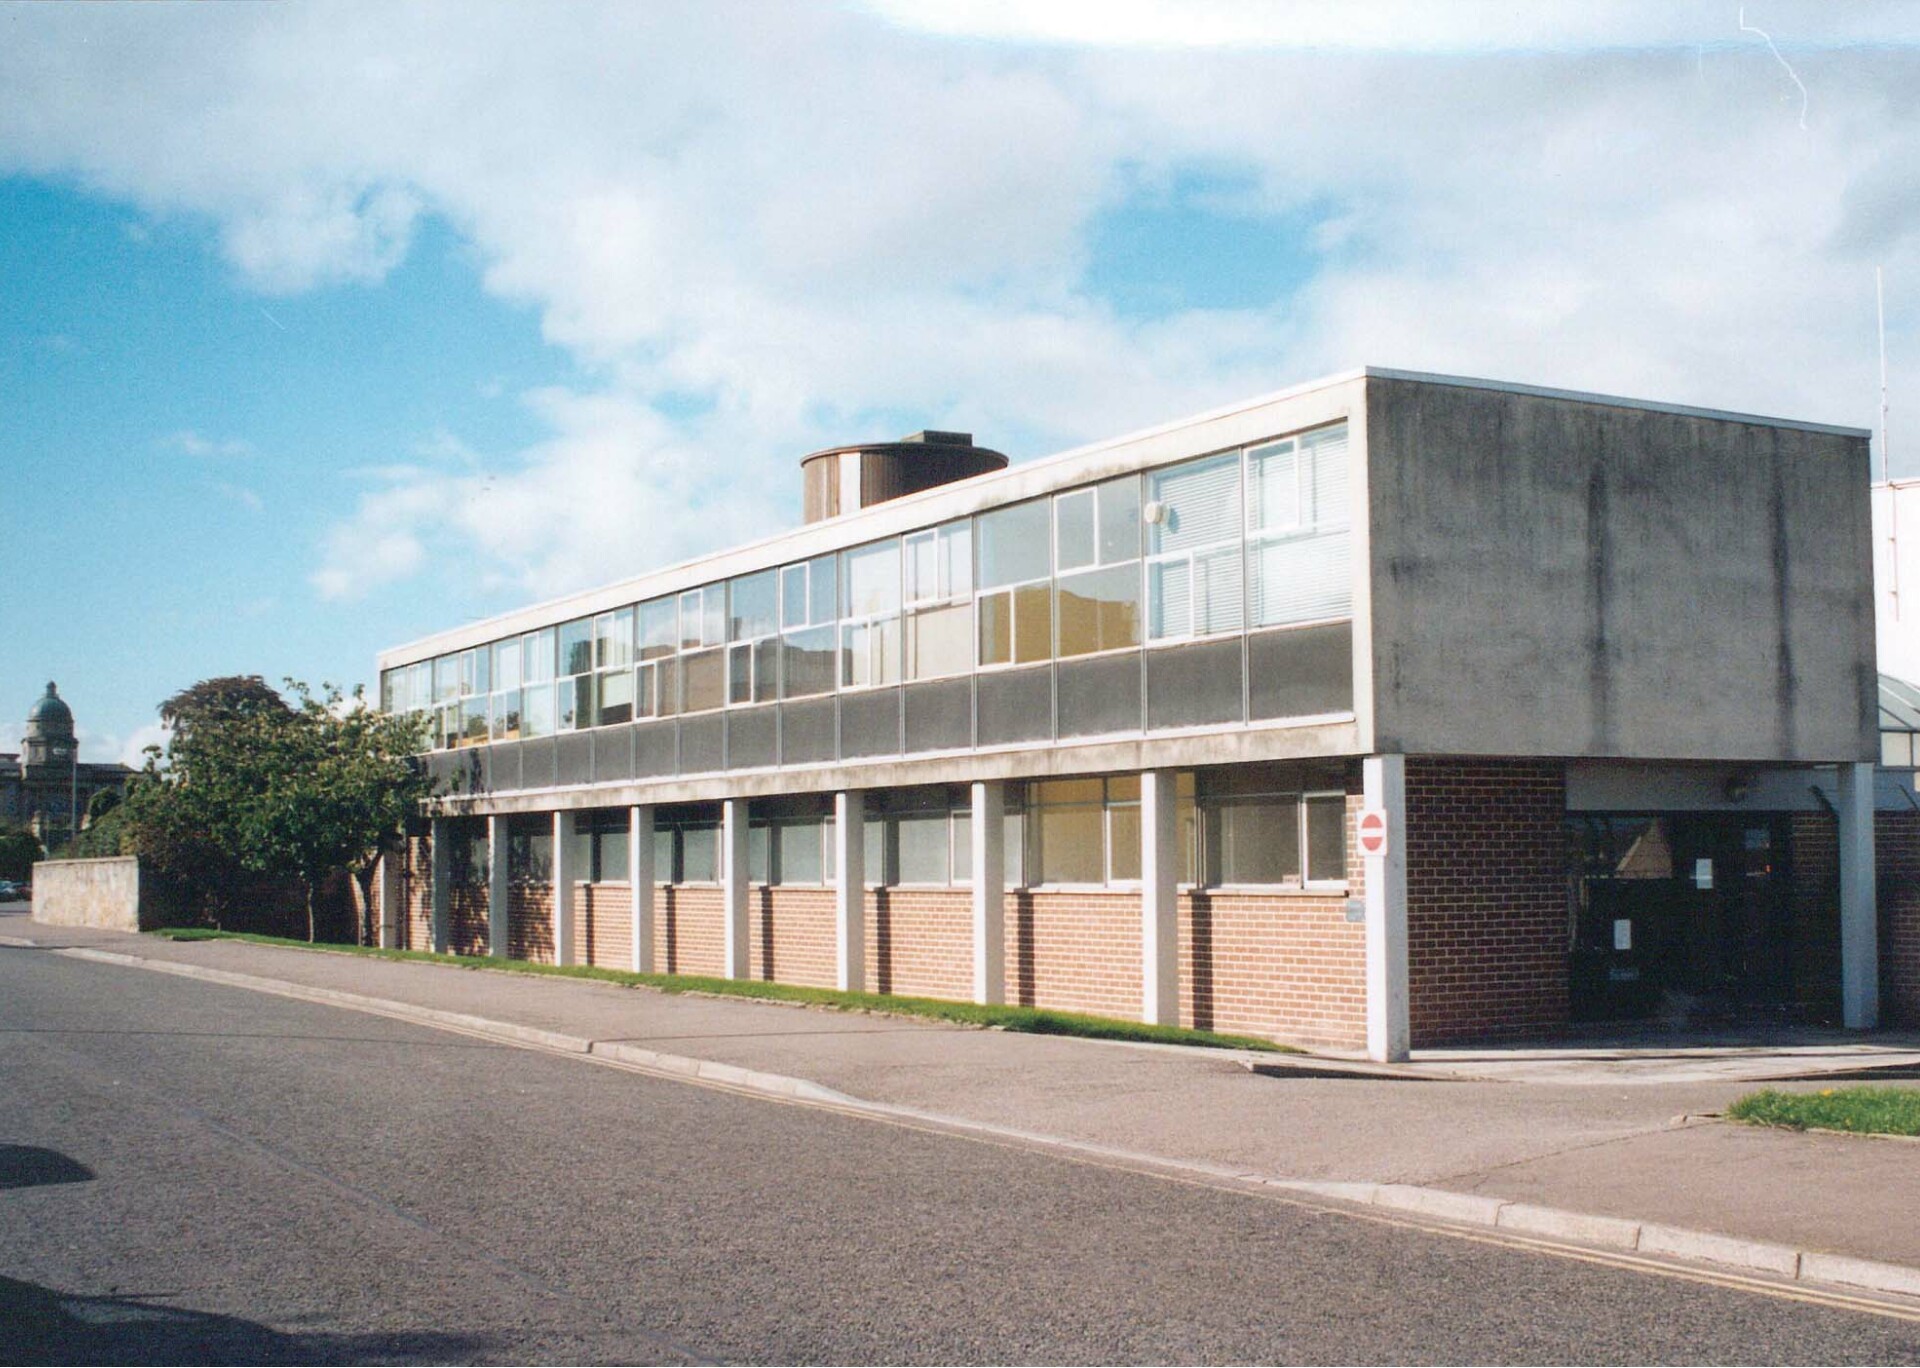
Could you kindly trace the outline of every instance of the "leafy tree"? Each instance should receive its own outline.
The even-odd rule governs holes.
[[[197,895],[218,906],[220,884],[236,871],[297,880],[305,885],[309,940],[315,937],[315,901],[321,883],[337,871],[352,876],[359,908],[357,935],[368,939],[372,872],[380,854],[400,839],[406,820],[431,793],[431,781],[416,758],[425,726],[424,717],[387,715],[368,707],[360,689],[347,696],[328,684],[316,695],[303,683],[287,680],[294,706],[252,676],[203,681],[168,700],[161,712],[172,728],[164,760],[151,748],[147,769],[128,796],[128,844],[167,871],[188,879]]]
[[[87,825],[96,824],[108,814],[120,806],[123,800],[120,792],[113,788],[102,788],[94,792],[90,797],[85,810]]]
[[[27,829],[0,827],[0,878],[12,881],[25,881],[31,879],[32,863],[44,857],[44,851],[35,836]]]

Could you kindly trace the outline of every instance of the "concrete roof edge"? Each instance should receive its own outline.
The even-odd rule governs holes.
[[[1868,439],[1873,435],[1868,429],[1632,398],[1628,397],[1472,377],[1367,366],[1363,372],[1368,378],[1394,380],[1565,400],[1662,413]]]

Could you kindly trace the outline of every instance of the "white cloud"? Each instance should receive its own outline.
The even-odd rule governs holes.
[[[162,439],[160,445],[194,457],[209,458],[232,458],[250,456],[253,451],[250,443],[237,438],[219,439],[211,438],[192,430],[188,429],[175,432]]]
[[[561,24],[533,6],[17,10],[0,63],[0,169],[71,175],[155,214],[207,215],[233,268],[263,292],[383,278],[404,255],[421,215],[441,215],[468,243],[490,291],[538,309],[546,335],[581,359],[585,381],[527,398],[550,435],[517,451],[477,450],[455,430],[400,435],[337,495],[352,506],[324,538],[312,587],[340,599],[446,566],[516,592],[555,592],[677,558],[794,521],[798,455],[814,447],[925,426],[965,428],[1020,455],[1105,435],[1361,362],[1416,366],[1866,424],[1876,411],[1872,267],[1887,269],[1897,448],[1920,383],[1920,115],[1912,6],[1749,3],[1746,21],[1771,33],[1809,93],[1804,131],[1798,90],[1729,4],[1055,4],[877,0],[864,7],[574,4]],[[1290,295],[1145,319],[1121,315],[1085,287],[1094,224],[1134,188],[1167,189],[1191,172],[1228,174],[1236,213],[1306,216],[1307,281]]]

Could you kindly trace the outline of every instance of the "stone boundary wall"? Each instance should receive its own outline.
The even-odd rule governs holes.
[[[33,865],[32,920],[49,925],[77,926],[132,932],[150,930],[165,924],[177,909],[151,876],[143,878],[138,857],[126,856],[89,859],[41,861]]]

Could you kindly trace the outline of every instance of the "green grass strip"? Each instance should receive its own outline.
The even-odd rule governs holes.
[[[593,966],[560,966],[526,961],[323,943],[203,928],[167,928],[150,933],[174,941],[232,940],[271,946],[359,955],[386,960],[426,962],[468,969],[585,979],[676,994],[689,993],[797,1003],[848,1011],[865,1011],[927,1018],[957,1024],[1014,1032],[1278,1053],[1302,1053],[1295,1048],[1259,1038],[1022,1006],[989,1005],[925,998],[850,992],[756,980],[738,980],[674,974],[641,974]]]
[[[1741,1098],[1728,1109],[1728,1116],[1748,1123],[1803,1130],[1811,1128],[1869,1134],[1920,1136],[1920,1088],[1858,1086],[1791,1094],[1768,1088]]]

